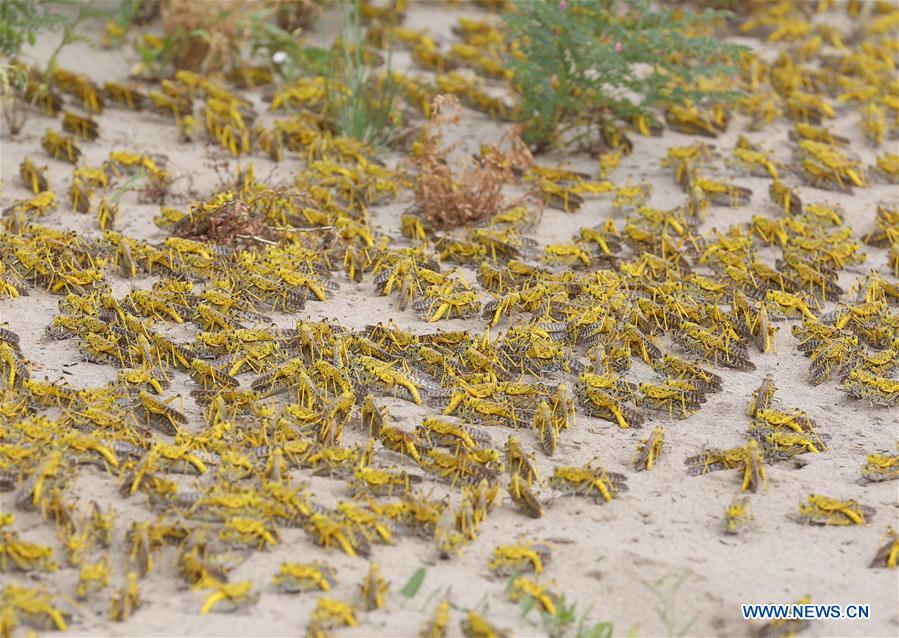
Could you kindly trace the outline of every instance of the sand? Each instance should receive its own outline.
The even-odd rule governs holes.
[[[862,484],[859,471],[868,453],[894,451],[899,430],[897,411],[848,400],[833,381],[814,387],[804,380],[808,362],[796,349],[788,321],[781,322],[774,353],[751,355],[758,370],[748,373],[717,369],[725,384],[696,415],[679,422],[653,416],[643,430],[629,430],[579,413],[577,426],[561,435],[557,457],[535,456],[544,477],[558,464],[583,464],[597,455],[610,470],[627,473],[630,491],[604,506],[543,491],[548,501],[544,518],[534,521],[515,513],[506,496],[486,521],[477,540],[452,560],[439,560],[431,542],[404,537],[394,546],[374,545],[372,553],[392,587],[387,609],[361,614],[359,627],[338,631],[345,636],[414,636],[442,594],[460,609],[489,606],[489,619],[515,636],[545,635],[535,611],[526,617],[504,595],[506,580],[490,576],[486,565],[494,546],[522,535],[549,543],[554,551],[546,575],[593,620],[613,623],[615,635],[661,636],[679,632],[693,636],[745,636],[752,626],[740,616],[740,603],[791,602],[808,595],[816,603],[871,604],[869,621],[816,621],[804,636],[895,636],[899,630],[896,571],[867,568],[887,526],[897,524],[896,483]],[[303,632],[316,595],[280,595],[270,582],[280,562],[324,558],[337,568],[339,583],[330,596],[353,601],[369,561],[316,547],[302,530],[282,529],[282,542],[268,552],[257,552],[230,574],[233,581],[251,579],[262,595],[258,606],[233,614],[197,614],[205,595],[186,588],[175,572],[173,550],[159,551],[156,568],[139,583],[144,606],[124,623],[107,622],[108,590],[76,605],[70,633],[77,635],[296,635]],[[732,471],[688,478],[682,461],[707,446],[725,448],[743,444],[748,421],[743,409],[765,374],[773,375],[783,404],[806,411],[830,437],[830,451],[768,466],[769,488],[751,497],[755,524],[744,536],[728,536],[722,533],[723,509],[740,490]],[[204,142],[180,145],[176,128],[162,116],[108,108],[97,117],[103,137],[83,146],[85,163],[100,165],[112,148],[167,156],[167,168],[181,178],[174,191],[208,194],[219,181],[213,163],[237,164],[220,148]],[[65,378],[76,386],[97,386],[114,379],[114,369],[82,361],[74,341],[53,341],[43,336],[59,298],[32,288],[27,297],[0,301],[0,319],[21,336],[21,346],[35,377]],[[50,182],[64,203],[41,223],[98,235],[93,217],[75,214],[66,205],[71,166],[48,158],[38,143],[45,128],[59,129],[56,122],[33,114],[18,137],[2,136],[2,208],[27,195],[17,176],[18,163],[26,156],[49,166]],[[357,285],[342,279],[340,290],[323,303],[310,303],[302,314],[275,317],[280,326],[328,317],[357,328],[391,317],[404,329],[419,332],[432,329],[411,311],[397,311],[394,298],[377,297],[369,280]],[[694,138],[666,130],[661,138],[634,137],[634,151],[611,176],[616,183],[645,180],[654,186],[650,206],[667,209],[683,201],[683,193],[659,162],[669,146],[692,143]],[[81,468],[69,493],[119,512],[111,555],[116,587],[123,575],[122,535],[131,521],[149,517],[141,497],[119,498],[114,477],[92,467]],[[823,528],[800,525],[792,519],[810,492],[855,499],[878,510],[873,522],[862,527]],[[79,43],[64,50],[59,66],[97,80],[125,80],[134,61],[128,50],[104,50]],[[533,235],[541,245],[565,240],[612,215],[610,196],[590,199],[577,214],[547,209]],[[847,196],[799,185],[802,200],[840,203],[857,236],[871,229],[876,202],[896,197],[895,186],[873,185]],[[753,214],[779,215],[767,197],[767,180],[739,175],[720,165],[717,173],[753,190],[752,203],[740,208],[712,207],[701,232],[747,222]],[[166,235],[151,223],[159,206],[139,203],[133,191],[123,196],[117,231],[149,241],[162,241]],[[451,41],[450,26],[457,15],[483,15],[477,10],[412,3],[406,26],[429,29],[439,44]],[[654,470],[635,474],[628,464],[635,446],[658,422],[666,426],[667,447]],[[506,127],[466,109],[457,139],[469,150],[498,139]],[[78,570],[63,566],[54,574],[3,573],[3,582],[45,583],[53,592],[73,593]],[[855,112],[847,109],[832,122],[834,130],[853,139],[852,148],[869,164],[880,150],[869,147],[859,135]],[[37,514],[16,511],[16,528],[29,540],[59,548],[59,542]],[[371,210],[376,225],[400,243],[398,216],[412,201],[404,192],[397,201]],[[346,495],[343,481],[307,477],[297,470],[295,480],[307,480],[320,502],[331,504]],[[289,177],[301,164],[291,155],[277,166],[254,153],[257,176],[272,182]],[[787,123],[782,121],[749,138],[769,144],[788,162]],[[868,264],[847,269],[839,282],[846,288],[872,268],[888,277],[883,251],[870,249]],[[386,402],[399,425],[412,428],[429,410],[399,400]],[[738,116],[724,135],[710,142],[727,156],[747,121]],[[421,565],[428,571],[419,595],[407,602],[398,591]],[[186,377],[181,374],[166,395],[182,394],[187,414],[199,419]],[[110,275],[117,296],[152,284],[152,277],[126,280]],[[595,174],[595,161],[579,156],[539,158],[544,165],[563,161]],[[45,60],[57,36],[41,36],[27,58]],[[648,585],[662,579],[668,592],[664,614]],[[440,328],[484,330],[479,320],[441,322]],[[453,611],[450,633],[458,636],[462,611]],[[498,448],[510,431],[497,427],[493,437]],[[11,493],[2,494],[3,512],[11,510]],[[348,444],[362,439],[348,428]],[[396,64],[408,65],[408,55],[400,53]],[[528,448],[536,447],[532,435],[525,433]],[[675,592],[667,586],[683,577]]]

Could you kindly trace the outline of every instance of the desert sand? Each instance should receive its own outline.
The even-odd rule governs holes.
[[[491,576],[486,566],[494,546],[522,535],[550,544],[553,558],[545,573],[593,622],[612,622],[615,635],[662,636],[681,631],[690,636],[745,636],[753,625],[741,619],[740,603],[795,601],[807,595],[816,603],[871,604],[871,618],[863,621],[815,621],[803,636],[895,636],[899,628],[897,572],[868,567],[888,525],[897,525],[896,482],[862,484],[859,471],[869,453],[895,451],[899,422],[897,410],[849,400],[834,380],[815,387],[806,381],[808,361],[797,351],[788,320],[779,322],[774,352],[750,355],[758,370],[746,373],[717,368],[725,383],[700,411],[685,420],[669,420],[654,412],[642,430],[627,430],[579,412],[576,426],[561,436],[556,457],[535,456],[544,477],[558,464],[582,464],[598,456],[609,470],[627,474],[629,491],[603,506],[543,489],[545,517],[533,521],[514,511],[505,492],[476,539],[452,560],[440,560],[432,542],[401,536],[394,546],[374,545],[372,554],[392,588],[386,609],[360,614],[360,626],[337,631],[344,636],[413,636],[444,594],[458,609],[487,608],[491,622],[517,636],[545,635],[536,612],[526,616],[503,595],[507,580]],[[206,594],[189,590],[175,573],[173,549],[157,552],[155,569],[139,582],[143,606],[123,624],[107,621],[108,589],[83,603],[74,602],[70,634],[77,635],[147,636],[172,635],[282,636],[302,634],[317,595],[281,595],[270,582],[280,562],[325,559],[336,568],[339,582],[329,596],[354,601],[369,561],[315,546],[301,529],[281,529],[282,541],[268,551],[254,553],[230,574],[233,581],[251,579],[262,596],[257,606],[231,614],[198,614]],[[766,374],[773,375],[782,404],[806,411],[830,437],[829,450],[768,466],[768,489],[751,496],[754,526],[741,536],[723,534],[723,511],[740,489],[733,471],[688,477],[683,460],[706,447],[728,448],[744,443],[748,419],[743,412],[754,390]],[[173,205],[186,208],[189,189],[204,198],[221,181],[212,165],[239,163],[207,140],[182,145],[176,127],[162,116],[108,108],[96,117],[102,137],[83,146],[85,164],[101,165],[112,148],[165,156],[184,200]],[[33,287],[25,297],[0,300],[0,320],[21,337],[21,353],[33,363],[32,377],[64,378],[77,387],[97,386],[115,379],[115,369],[83,361],[74,340],[54,341],[44,335],[60,299]],[[369,278],[357,285],[340,276],[340,291],[294,315],[273,313],[277,325],[328,318],[354,329],[389,319],[413,333],[434,329],[411,310],[398,311],[394,297],[378,297]],[[660,162],[669,147],[695,142],[695,138],[666,130],[660,138],[634,136],[634,150],[610,176],[616,184],[645,181],[654,187],[649,206],[667,210],[683,202],[683,193]],[[17,176],[17,166],[25,156],[48,166],[51,185],[59,194],[68,193],[71,167],[42,153],[39,140],[45,128],[57,128],[56,122],[33,113],[19,136],[2,135],[2,209],[28,195]],[[111,549],[114,588],[123,581],[123,534],[130,522],[151,516],[142,496],[121,499],[114,476],[93,467],[81,467],[68,491],[84,503],[94,501],[119,513]],[[801,502],[812,492],[856,500],[878,510],[866,526],[820,527],[802,525],[793,520]],[[896,200],[896,186],[873,184],[848,196],[795,183],[804,201],[840,203],[857,237],[870,230],[878,201]],[[591,197],[576,214],[547,208],[532,236],[542,245],[566,240],[613,215],[610,196]],[[64,51],[59,66],[96,81],[126,80],[134,59],[128,50],[106,50],[78,42]],[[712,206],[699,231],[706,232],[748,222],[753,214],[780,215],[767,196],[768,180],[739,174],[719,164],[709,173],[753,190],[752,202],[738,209]],[[452,41],[451,26],[457,16],[484,16],[479,9],[412,2],[405,26],[428,30],[440,45]],[[116,231],[154,243],[167,236],[151,222],[159,206],[139,203],[133,191],[123,195]],[[466,151],[476,151],[481,142],[497,142],[507,127],[466,108],[454,134]],[[667,448],[653,471],[634,473],[629,462],[635,446],[657,424],[665,425]],[[54,574],[2,573],[3,583],[46,584],[51,591],[72,594],[79,574],[62,561]],[[413,201],[405,191],[394,202],[371,209],[373,225],[403,246],[398,217]],[[302,165],[292,153],[277,165],[257,152],[239,162],[254,162],[257,176],[271,183],[289,179]],[[75,214],[63,196],[61,205],[40,223],[98,236],[94,217]],[[845,110],[831,122],[833,130],[852,139],[852,148],[869,165],[882,150],[869,147],[859,135],[855,111]],[[38,514],[17,511],[15,529],[30,541],[60,547],[52,529]],[[317,500],[329,505],[346,496],[344,481],[311,477],[296,469],[294,481],[307,481]],[[840,283],[845,289],[874,269],[892,281],[883,251],[866,247],[868,262],[842,273]],[[774,148],[781,160],[788,161],[788,122],[781,120],[748,138]],[[384,399],[398,425],[410,429],[432,410],[399,400]],[[166,395],[183,395],[181,406],[193,420],[201,413],[189,398],[190,379],[179,373]],[[596,175],[596,163],[586,156],[540,156],[543,165],[563,164]],[[738,115],[725,134],[709,142],[727,156],[747,121]],[[107,275],[117,296],[152,285],[152,276],[129,280]],[[422,565],[428,570],[420,592],[409,601],[398,591]],[[45,35],[27,53],[26,60],[41,63],[49,54],[57,36]],[[484,331],[482,319],[440,321],[441,329]],[[359,427],[347,427],[345,445],[366,440]],[[647,584],[659,582],[668,599],[661,604]],[[510,429],[493,428],[494,444],[500,448]],[[461,611],[454,611],[449,632],[458,636]],[[12,511],[11,492],[2,494],[3,512]],[[395,59],[399,68],[412,64],[402,51]],[[650,370],[637,361],[632,371],[645,377]],[[401,156],[384,154],[387,165],[396,165]],[[536,449],[532,434],[523,433],[528,449]],[[334,24],[333,16],[324,16],[320,30]],[[451,493],[443,484],[433,483],[435,493]]]

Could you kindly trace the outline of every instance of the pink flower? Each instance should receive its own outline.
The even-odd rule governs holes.
[[[565,9],[566,11],[567,5],[568,5],[567,0],[560,0],[559,5],[559,9],[564,11]]]
[[[57,7],[53,6],[51,6],[49,10],[49,15],[54,16],[58,15],[58,11]]]
[[[621,43],[620,42],[616,42],[615,45],[615,52],[617,53],[621,53],[623,49],[623,47]]]

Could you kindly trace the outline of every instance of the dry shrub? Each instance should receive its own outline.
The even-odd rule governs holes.
[[[238,59],[250,37],[251,16],[268,5],[264,0],[164,0],[161,10],[162,24],[167,35],[174,39],[173,62],[177,69],[211,71],[220,70],[232,64]]]
[[[193,211],[173,229],[174,235],[189,239],[220,244],[242,249],[254,248],[260,242],[272,242],[275,238],[266,221],[254,212],[249,205],[238,199],[234,199],[213,210],[202,210]]]
[[[279,27],[284,30],[290,32],[300,29],[304,31],[308,30],[313,26],[321,11],[321,5],[315,0],[271,0],[270,4],[274,9],[276,21]]]
[[[473,223],[501,211],[506,206],[502,190],[509,173],[492,153],[478,159],[470,157],[451,160],[450,155],[457,145],[443,145],[443,126],[450,124],[458,124],[460,107],[456,96],[442,95],[434,98],[429,122],[423,127],[415,163],[419,169],[415,190],[416,203],[426,217],[435,227],[445,229]]]
[[[482,156],[490,158],[507,169],[508,176],[511,182],[515,182],[535,164],[535,159],[527,144],[523,140],[522,135],[526,127],[525,122],[512,126],[502,137],[498,145],[484,145],[481,149]],[[509,143],[509,150],[503,152],[502,148],[505,142]]]

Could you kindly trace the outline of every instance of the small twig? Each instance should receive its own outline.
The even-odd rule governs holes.
[[[295,232],[315,232],[327,230],[334,230],[337,228],[331,224],[327,226],[296,227],[287,226],[279,227],[276,229],[280,231]]]
[[[241,235],[239,234],[234,236],[239,239],[252,240],[261,243],[274,246],[278,245],[278,242],[272,241],[256,235]]]

